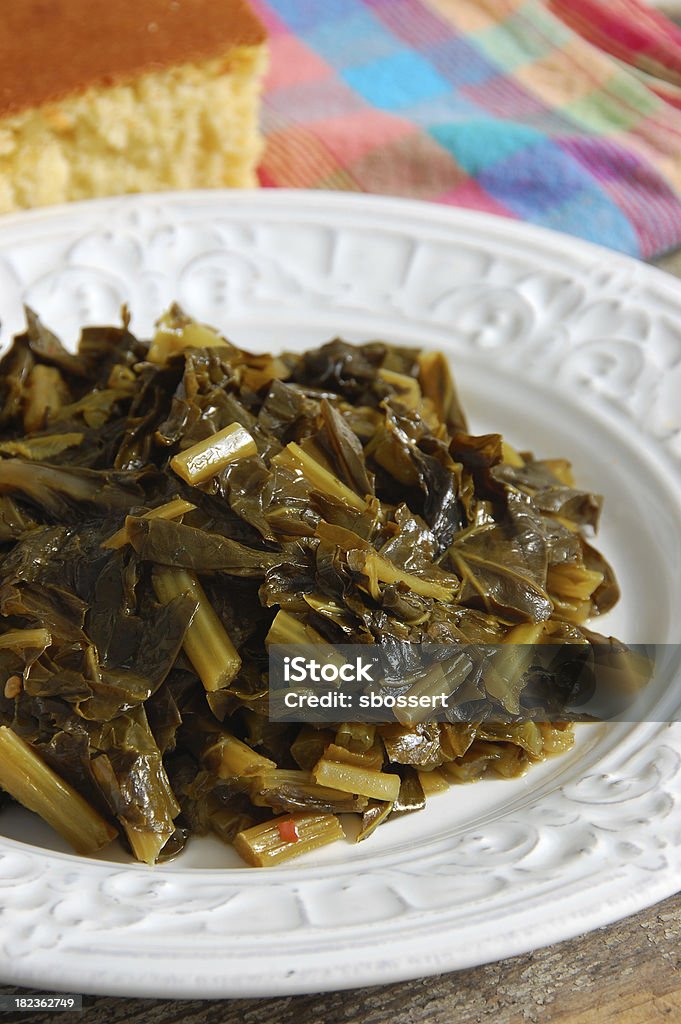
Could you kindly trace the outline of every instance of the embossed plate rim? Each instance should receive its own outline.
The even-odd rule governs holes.
[[[343,870],[336,877],[328,866],[246,873],[214,868],[185,870],[92,862],[0,838],[0,903],[4,907],[0,970],[5,981],[29,985],[125,995],[213,997],[280,994],[384,983],[473,965],[519,953],[606,924],[673,893],[681,863],[681,828],[672,815],[681,800],[681,727],[649,724],[625,730],[621,745],[604,744],[597,771],[578,783],[573,779],[521,811],[533,824],[505,818],[507,858],[495,871],[517,885],[496,901],[503,918],[495,920],[493,896],[474,895],[480,857],[494,858],[500,851],[483,847],[493,823],[482,836],[463,834],[445,850],[441,840],[431,842],[415,867],[385,851],[373,865],[358,861],[373,892],[364,899],[384,899],[389,913],[363,925],[361,900],[337,928],[319,918],[320,909],[342,895]],[[214,219],[218,222],[330,226],[335,232],[364,231],[366,245],[372,231],[468,248],[511,265],[514,260],[581,281],[618,301],[624,296],[661,300],[681,334],[681,287],[670,277],[608,250],[554,233],[485,215],[411,201],[334,193],[261,191],[248,193],[169,193],[108,199],[10,216],[0,220],[0,294],[14,283],[2,274],[22,246],[37,258],[64,236],[63,261],[94,228],[137,232],[140,246],[153,229]],[[241,945],[223,934],[220,912],[249,893],[260,894],[263,931],[251,930]],[[548,828],[542,814],[550,813],[554,840],[568,848],[573,837],[596,845],[571,852],[571,878],[535,862],[544,854],[532,845],[532,832]],[[642,445],[681,488],[679,425],[667,431],[641,433]],[[611,396],[592,394],[593,412],[611,429],[632,419],[633,410]],[[234,320],[295,323],[306,303],[291,295],[285,312],[244,308]],[[445,886],[449,904],[437,910],[427,904],[430,870]],[[301,925],[290,910],[290,927],[276,929],[266,914],[286,913],[290,902],[308,916]],[[466,904],[455,888],[459,875],[471,889],[469,922],[454,922]],[[426,325],[393,301],[380,316]],[[343,308],[361,321],[363,314],[351,296],[337,297],[330,318]],[[561,359],[559,327],[546,341],[546,359]],[[30,292],[32,263],[24,259],[16,273],[21,288]],[[656,834],[642,834],[636,814],[660,821]],[[494,350],[501,364],[511,366],[517,357],[502,346]],[[512,905],[524,883],[523,871],[531,882],[522,907]],[[183,955],[175,933],[179,923],[188,932]],[[72,280],[90,269],[80,263],[69,271]],[[126,268],[121,279],[132,285],[133,270]],[[48,265],[36,276],[50,282]],[[340,284],[330,273],[331,296]],[[597,877],[578,874],[580,863]],[[480,295],[491,287],[482,276]],[[490,340],[481,327],[479,345]]]

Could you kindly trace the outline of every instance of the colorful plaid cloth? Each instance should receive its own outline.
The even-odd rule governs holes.
[[[665,94],[681,84],[681,34],[659,14],[636,22],[636,10],[645,11],[638,0],[410,0],[252,0],[270,32],[271,64],[264,102],[264,128],[268,142],[261,169],[261,185],[350,190],[416,197],[495,213],[565,231],[646,259],[681,245],[681,113]],[[619,21],[610,17],[619,8]]]

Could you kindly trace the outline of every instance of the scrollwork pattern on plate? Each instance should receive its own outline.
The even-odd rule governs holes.
[[[604,267],[595,250],[570,274],[557,261],[539,266],[533,247],[507,246],[499,253],[494,225],[488,220],[471,241],[470,225],[450,218],[449,238],[442,240],[442,231],[422,225],[416,239],[410,223],[402,229],[394,218],[375,216],[361,226],[305,212],[297,224],[272,214],[264,200],[256,222],[225,212],[221,201],[196,207],[158,198],[146,204],[134,197],[90,215],[87,226],[66,239],[55,231],[49,272],[35,274],[32,263],[20,259],[0,264],[0,285],[10,308],[25,300],[74,334],[78,325],[112,318],[124,300],[132,306],[137,327],[147,332],[168,302],[178,298],[192,315],[227,327],[231,319],[254,307],[293,311],[316,304],[388,322],[398,316],[447,330],[452,344],[460,349],[492,350],[502,363],[520,348],[527,356],[532,375],[544,383],[576,385],[621,409],[624,403],[642,430],[663,441],[674,455],[678,455],[681,414],[672,400],[677,388],[660,371],[677,371],[681,360],[681,328],[664,303],[657,309],[644,275],[634,262],[615,256]],[[8,328],[16,329],[21,314],[15,308],[4,314]]]
[[[208,994],[227,995],[313,990],[408,977],[507,955],[593,926],[672,891],[681,865],[681,738],[677,729],[648,725],[644,743],[630,742],[589,767],[499,815],[448,835],[436,835],[416,851],[390,851],[356,866],[277,872],[147,870],[139,867],[64,857],[0,838],[0,943],[9,980],[154,995]],[[681,295],[676,284],[631,261],[573,241],[487,218],[415,204],[347,197],[257,194],[241,197],[205,194],[129,198],[11,218],[0,224],[0,284],[3,342],[22,326],[22,303],[27,302],[73,342],[80,324],[112,320],[123,301],[131,307],[134,328],[146,334],[168,303],[178,298],[192,315],[228,330],[232,321],[310,318],[318,323],[355,324],[376,335],[422,337],[463,357],[526,373],[549,392],[570,390],[582,402],[614,410],[639,433],[681,461]],[[575,900],[563,920],[547,920],[547,900]]]

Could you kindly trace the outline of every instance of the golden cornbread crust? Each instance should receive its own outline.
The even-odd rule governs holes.
[[[203,62],[226,54],[233,47],[263,44],[266,37],[265,29],[244,0],[6,0],[0,7],[0,117],[14,114],[80,93],[91,87],[111,86],[131,81],[143,75],[180,65]]]

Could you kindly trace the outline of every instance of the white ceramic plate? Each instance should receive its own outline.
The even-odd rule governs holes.
[[[500,430],[521,447],[572,458],[580,481],[606,494],[600,545],[616,567],[625,597],[603,626],[629,642],[677,643],[681,619],[681,287],[675,280],[628,259],[559,235],[480,215],[411,202],[323,193],[259,192],[129,197],[12,217],[0,221],[0,304],[4,342],[21,326],[24,301],[72,343],[81,324],[115,322],[123,300],[133,308],[133,327],[144,334],[172,299],[246,346],[304,347],[339,333],[353,340],[375,337],[448,351],[475,430]],[[339,844],[281,869],[245,870],[218,841],[195,841],[176,863],[153,869],[127,862],[122,852],[94,862],[70,854],[42,824],[19,810],[0,815],[0,974],[4,981],[52,989],[148,996],[202,997],[271,995],[383,983],[459,968],[517,954],[614,921],[675,892],[681,867],[681,726],[663,724],[678,718],[678,693],[660,694],[656,724],[583,726],[574,752],[532,770],[525,779],[458,787],[431,801],[426,811],[391,822],[361,846]]]

